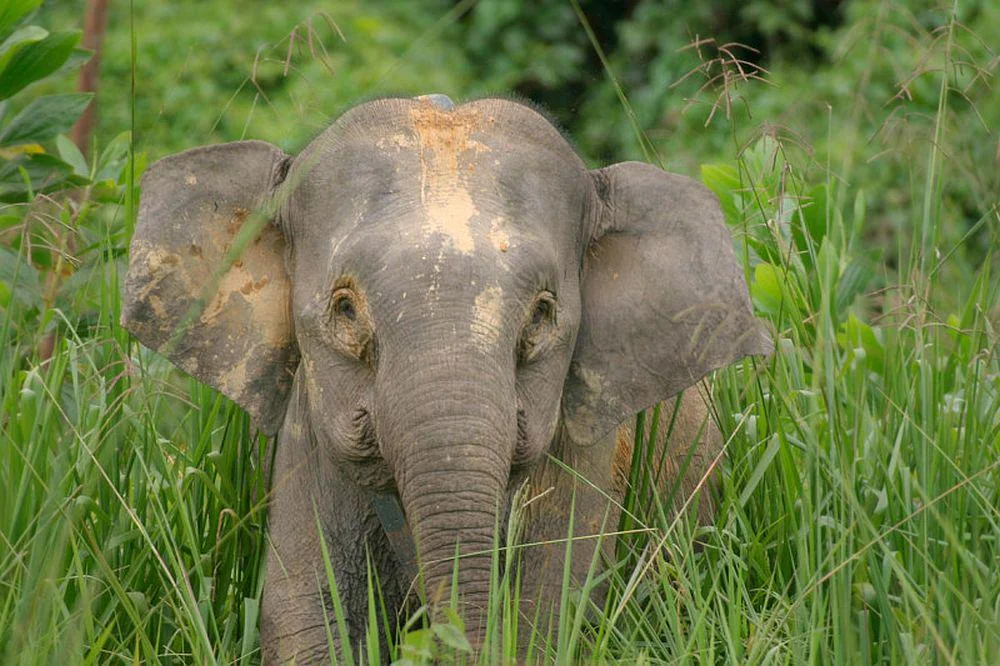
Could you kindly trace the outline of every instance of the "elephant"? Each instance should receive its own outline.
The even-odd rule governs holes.
[[[553,123],[527,104],[497,97],[456,104],[443,95],[368,100],[344,112],[294,157],[269,143],[251,140],[200,147],[160,159],[146,170],[123,295],[122,323],[138,340],[245,408],[257,430],[276,438],[269,500],[267,569],[259,630],[265,663],[308,663],[329,658],[327,626],[331,605],[325,565],[332,569],[352,646],[364,645],[369,566],[376,572],[387,608],[399,609],[406,601],[416,573],[426,599],[448,599],[455,591],[474,646],[482,636],[494,547],[519,488],[530,487],[523,542],[545,544],[522,552],[522,605],[558,613],[567,537],[572,536],[571,576],[578,582],[590,566],[597,540],[580,538],[614,527],[632,452],[629,433],[635,414],[665,400],[664,420],[680,405],[670,443],[657,454],[676,463],[695,447],[680,487],[690,493],[710,477],[722,445],[703,396],[690,389],[679,402],[668,400],[739,358],[771,352],[771,337],[752,310],[744,274],[716,198],[700,183],[644,163],[625,162],[590,170]],[[697,504],[702,520],[711,520],[710,496]],[[334,650],[343,647],[334,629]]]

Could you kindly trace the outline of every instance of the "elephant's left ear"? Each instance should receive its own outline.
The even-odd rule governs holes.
[[[671,174],[644,163],[626,162],[591,172],[597,202],[590,220],[590,247],[584,259],[581,302],[582,319],[562,405],[570,437],[579,444],[595,440],[634,414],[691,386],[711,371],[751,354],[769,354],[774,346],[767,332],[753,314],[742,269],[736,260],[718,201],[705,187],[688,178]]]
[[[285,267],[285,243],[283,235],[271,221],[275,192],[288,171],[289,157],[272,145],[257,141],[244,141],[194,149],[159,160],[149,168],[142,179],[142,196],[123,293],[122,324],[144,344],[161,353],[186,372],[217,389],[245,409],[259,429],[272,435],[280,426],[298,358],[291,312],[291,282]]]

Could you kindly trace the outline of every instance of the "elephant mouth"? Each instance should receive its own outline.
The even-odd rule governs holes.
[[[540,439],[537,434],[532,437],[527,418],[526,411],[519,406],[516,413],[517,437],[511,460],[511,472],[512,476],[525,471],[543,456],[551,438]]]
[[[512,465],[521,465],[529,462],[527,453],[528,445],[527,420],[525,411],[519,407],[516,412],[517,430],[517,440],[514,455],[512,461]]]
[[[404,576],[411,581],[416,580],[418,573],[417,551],[413,535],[407,520],[397,493],[393,491],[379,493],[373,496],[371,503],[388,542]]]
[[[366,408],[360,407],[352,415],[350,436],[339,441],[343,442],[337,449],[334,455],[345,463],[350,474],[358,485],[380,494],[397,494],[397,488],[394,476],[387,462],[382,454],[371,416]]]

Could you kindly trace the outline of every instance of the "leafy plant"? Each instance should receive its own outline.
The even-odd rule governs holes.
[[[91,94],[61,93],[37,96],[25,103],[18,99],[29,85],[56,77],[57,73],[80,64],[90,53],[76,47],[80,31],[51,32],[31,23],[36,1],[6,3],[0,21],[0,138],[0,311],[18,343],[11,348],[13,359],[32,353],[44,359],[52,354],[57,330],[63,330],[85,338],[105,304],[93,279],[103,271],[103,256],[122,256],[127,241],[120,207],[125,183],[124,165],[131,145],[127,131],[112,140],[89,163],[66,134],[91,100]],[[4,122],[10,103],[21,103],[20,111]]]
[[[37,193],[46,193],[62,187],[85,184],[86,179],[78,165],[69,164],[60,156],[47,152],[43,144],[68,131],[90,101],[90,94],[63,94],[36,98],[9,121],[4,122],[8,108],[7,100],[31,84],[52,75],[62,68],[78,65],[89,56],[89,52],[76,48],[80,38],[80,31],[51,32],[28,22],[42,0],[13,0],[5,4],[0,20],[0,160],[0,202],[28,201]]]

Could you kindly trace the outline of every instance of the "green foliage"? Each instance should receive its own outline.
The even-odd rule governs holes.
[[[46,153],[41,143],[70,128],[90,100],[90,95],[54,95],[35,99],[11,120],[3,125],[8,99],[29,85],[47,77],[64,67],[79,64],[87,52],[75,48],[80,38],[80,31],[63,31],[50,33],[39,26],[26,23],[39,2],[9,2],[0,13],[0,161],[0,201],[8,202],[29,200],[36,194],[83,183],[72,167],[56,156]]]
[[[34,100],[0,131],[0,145],[14,147],[26,144],[36,144],[53,138],[58,134],[68,131],[89,102],[92,96],[88,94],[65,94],[42,97]]]
[[[0,213],[0,255],[4,259],[0,274],[0,311],[14,307],[13,298],[19,308],[8,312],[9,324],[22,333],[21,341],[70,327],[83,337],[87,335],[86,328],[96,320],[99,312],[106,304],[100,294],[101,285],[92,283],[94,276],[105,271],[106,256],[123,257],[127,246],[122,209],[119,205],[125,189],[125,166],[129,145],[128,134],[124,133],[108,145],[89,166],[74,144],[63,137],[56,138],[58,158],[45,154],[31,156],[59,164],[60,172],[84,188],[86,198],[78,200],[36,196],[32,204],[6,207]],[[14,346],[11,351],[26,351]],[[30,165],[25,171],[32,174]]]
[[[0,33],[4,38],[3,45],[8,46],[17,40],[10,40],[9,36],[14,30],[18,23],[22,21],[24,17],[41,5],[42,0],[9,0],[0,7]]]
[[[20,359],[34,344],[40,344],[55,330],[95,319],[104,303],[83,287],[90,274],[103,268],[100,258],[108,238],[104,229],[86,224],[98,204],[109,204],[102,214],[109,214],[122,195],[120,177],[128,145],[127,134],[113,141],[91,165],[65,136],[91,99],[91,94],[67,94],[41,95],[24,104],[19,113],[3,122],[7,101],[0,101],[0,202],[21,204],[0,208],[0,312],[4,312],[6,332],[16,341],[6,349],[12,359]],[[80,37],[79,31],[50,32],[29,23],[37,1],[6,4],[0,18],[0,100],[6,98],[64,68],[72,68],[86,52],[74,48]],[[49,196],[63,188],[86,186],[86,201],[61,201]]]
[[[134,0],[132,22],[138,47],[135,60],[134,119],[137,145],[154,159],[192,146],[192,136],[207,144],[249,137],[270,141],[291,152],[299,149],[341,111],[362,99],[381,95],[463,91],[476,88],[460,46],[443,37],[451,22],[441,17],[448,4],[437,0],[420,0],[410,3],[378,3],[350,0],[334,3],[313,0],[291,3],[254,3],[251,10],[228,2]],[[132,124],[130,107],[125,102],[133,92],[130,26],[113,12],[102,58],[98,136],[111,137]],[[55,4],[44,17],[55,26],[78,21],[83,0],[68,0]]]
[[[11,43],[0,57],[5,64],[0,74],[0,99],[7,99],[28,85],[55,72],[70,58],[80,37],[79,31],[68,31],[46,34],[36,26],[27,26],[8,38]]]
[[[4,584],[0,591],[0,656],[5,664],[40,663],[58,659],[70,663],[114,663],[132,655],[142,663],[228,663],[255,651],[261,553],[261,505],[251,499],[251,486],[262,487],[260,472],[246,465],[257,453],[244,416],[201,388],[185,382],[169,390],[207,409],[171,419],[176,399],[134,377],[147,369],[143,360],[134,366],[123,360],[128,341],[109,316],[98,323],[100,335],[86,341],[71,337],[61,339],[50,363],[24,370],[4,360],[2,408],[5,419],[0,456],[5,482],[0,493],[3,509],[0,561]],[[113,313],[114,293],[108,292],[107,315]]]
[[[636,578],[628,566],[599,622],[594,649],[626,659],[697,659],[735,663],[911,663],[922,662],[979,663],[1000,644],[1000,615],[979,601],[997,598],[1000,582],[988,563],[998,558],[997,476],[1000,471],[1000,360],[995,318],[1000,306],[1000,282],[986,265],[973,282],[956,287],[957,310],[944,317],[920,297],[926,287],[917,269],[883,283],[902,305],[882,304],[878,317],[858,317],[858,304],[876,273],[859,240],[865,235],[865,198],[857,191],[847,212],[832,203],[840,186],[833,179],[811,185],[801,176],[810,166],[787,157],[789,145],[767,137],[743,152],[735,164],[705,166],[706,182],[718,193],[748,260],[755,306],[775,327],[776,351],[766,363],[747,361],[716,375],[716,406],[727,440],[728,467],[719,520],[701,535],[703,551],[692,551],[686,527],[663,518],[654,501],[639,504],[653,533],[639,535],[632,547],[645,574]]]

